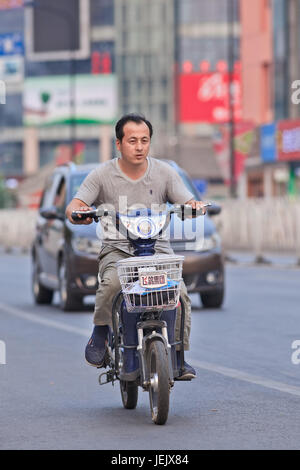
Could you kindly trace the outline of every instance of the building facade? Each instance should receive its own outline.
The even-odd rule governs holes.
[[[150,2],[146,0],[133,0],[129,1],[115,0],[116,59],[116,69],[119,86],[119,103],[120,113],[137,112],[144,114],[152,123],[154,128],[153,145],[153,152],[162,155],[165,147],[171,137],[175,135],[174,80],[175,32],[175,12],[173,0],[154,0]]]
[[[299,89],[300,71],[299,53],[300,49],[300,30],[299,26],[300,12],[300,0],[274,0],[270,2],[261,1],[259,6],[261,13],[258,17],[264,14],[270,16],[265,25],[270,24],[270,28],[265,27],[265,36],[263,40],[268,43],[267,50],[271,51],[271,56],[267,56],[267,65],[271,71],[271,81],[264,94],[268,93],[267,98],[270,102],[271,112],[259,124],[257,130],[258,140],[257,153],[246,161],[246,170],[242,178],[242,187],[241,194],[245,197],[280,197],[285,196],[300,197],[300,108],[297,89]],[[255,24],[255,18],[251,22]]]
[[[212,136],[214,132],[212,122],[206,122],[205,117],[198,114],[200,109],[210,109],[211,103],[199,103],[196,90],[199,74],[205,72],[209,75],[223,70],[231,56],[234,65],[239,59],[239,0],[229,0],[229,4],[215,0],[154,0],[150,2],[146,0],[115,0],[116,50],[116,65],[119,82],[119,103],[121,112],[144,112],[154,125],[153,152],[161,157],[175,160],[196,178],[203,178],[218,182],[222,181],[222,175],[213,152]],[[223,88],[226,100],[228,85],[224,84]],[[186,112],[181,109],[185,102]],[[230,38],[230,28],[232,28],[232,38]]]
[[[23,140],[22,117],[22,99],[23,85],[24,63],[24,43],[23,39],[24,23],[23,8],[16,8],[11,10],[1,9],[0,14],[0,41],[1,45],[0,66],[1,73],[0,78],[5,84],[5,103],[0,104],[0,172],[6,174],[22,174],[23,168]],[[5,46],[15,34],[18,38],[15,42],[13,47],[17,48],[17,44],[22,45],[18,49],[17,54],[12,56],[10,55]],[[4,73],[7,67],[17,67],[15,76],[12,74]],[[17,56],[18,63],[13,64],[11,57],[15,58]]]
[[[7,176],[19,177],[36,173],[39,168],[55,160],[62,161],[71,158],[89,163],[104,160],[111,157],[113,153],[113,132],[111,123],[92,124],[84,125],[75,115],[80,113],[78,96],[84,93],[79,85],[83,76],[92,76],[102,84],[101,77],[105,75],[104,81],[108,81],[107,76],[115,76],[115,45],[114,6],[111,0],[72,0],[63,3],[44,0],[38,0],[27,6],[21,1],[18,8],[11,8],[7,1],[0,12],[0,80],[2,76],[1,61],[7,60],[4,66],[8,67],[10,60],[18,58],[13,51],[1,54],[1,41],[10,40],[13,34],[18,35],[23,46],[17,55],[21,64],[18,76],[4,77],[6,85],[6,104],[0,106],[0,172]],[[42,122],[26,120],[26,107],[33,95],[32,84],[37,87],[46,86],[51,87],[51,83],[64,78],[65,100],[69,100],[69,112],[69,118],[64,125],[46,125]],[[61,40],[66,42],[66,49],[71,49],[72,29],[76,22],[71,13],[76,2],[83,19],[80,28],[74,37],[80,40],[84,30],[88,50],[84,57],[77,57],[68,50],[62,56],[59,50],[60,44],[53,45],[57,50],[51,55],[47,50],[47,46],[52,47],[51,40],[61,33]],[[41,58],[30,49],[44,48],[44,54]],[[53,96],[50,100],[49,110],[55,106]],[[29,36],[34,29],[36,36]],[[113,101],[117,107],[117,95]],[[113,119],[118,115],[116,109]],[[64,20],[59,24],[60,16]],[[62,100],[56,104],[62,106]],[[113,93],[117,93],[116,85]],[[28,98],[28,89],[31,94]]]
[[[163,158],[172,158],[184,167],[195,177],[221,182],[223,177],[213,153],[212,136],[214,132],[213,122],[206,122],[206,117],[196,115],[199,109],[214,113],[215,105],[213,101],[198,103],[195,116],[190,119],[189,114],[190,103],[199,99],[190,92],[189,80],[195,83],[199,73],[206,73],[204,87],[208,88],[211,75],[217,72],[224,75],[222,106],[219,110],[219,122],[228,107],[228,92],[230,84],[225,76],[230,60],[232,69],[240,57],[239,0],[218,1],[189,0],[71,0],[77,4],[89,5],[89,12],[83,31],[88,30],[88,53],[85,57],[61,52],[57,46],[56,59],[49,53],[44,53],[48,45],[57,39],[47,30],[49,22],[43,23],[43,12],[55,23],[62,3],[46,0],[35,0],[34,6],[0,11],[0,35],[17,31],[23,38],[23,75],[21,81],[7,86],[7,103],[0,109],[2,128],[0,139],[0,171],[11,176],[34,173],[37,169],[56,158],[63,159],[71,148],[76,158],[90,162],[109,158],[114,154],[112,125],[93,125],[85,126],[73,119],[70,103],[69,122],[64,125],[57,125],[43,121],[47,125],[35,126],[35,119],[24,119],[24,108],[30,100],[26,98],[29,89],[46,82],[47,77],[56,78],[64,76],[71,96],[77,76],[115,73],[118,81],[117,115],[135,111],[144,113],[154,124],[153,153]],[[67,14],[61,14],[65,41],[77,40],[72,36]],[[28,20],[29,10],[36,15],[37,36],[36,40],[29,34],[35,25],[34,19]],[[44,115],[51,107],[46,101],[40,103],[39,112]],[[181,109],[182,102],[188,102],[188,112],[185,116]],[[76,114],[76,105],[73,98],[73,114]],[[34,46],[38,49],[39,55],[33,53]],[[55,36],[61,36],[57,28]],[[40,94],[46,99],[41,89]],[[64,5],[72,1],[67,0]]]
[[[105,160],[115,155],[113,126],[117,118],[126,112],[142,112],[153,123],[154,129],[152,153],[156,156],[175,160],[196,179],[208,181],[217,191],[225,181],[227,187],[234,177],[240,196],[283,194],[283,188],[298,188],[300,154],[286,150],[298,148],[297,134],[300,105],[291,101],[292,83],[300,78],[299,54],[300,40],[300,0],[209,0],[66,0],[62,3],[54,0],[37,0],[26,7],[22,1],[0,2],[0,78],[6,84],[6,103],[0,106],[0,172],[8,176],[22,176],[32,174],[50,162],[61,162],[72,157],[75,161],[96,162]],[[82,14],[71,24],[72,13],[66,10],[74,4]],[[276,142],[273,161],[267,145],[273,146]],[[114,116],[109,111],[114,105]],[[102,107],[106,99],[108,108]],[[277,146],[282,141],[283,150]],[[58,44],[64,40],[64,48]],[[274,122],[275,132],[271,131]]]

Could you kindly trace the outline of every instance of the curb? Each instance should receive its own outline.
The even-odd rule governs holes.
[[[263,267],[267,268],[286,269],[296,269],[294,270],[300,269],[300,263],[298,259],[295,263],[283,264],[285,263],[278,263],[271,261],[273,260],[263,258],[263,259],[258,258],[260,259],[254,258],[254,260],[252,261],[244,261],[238,260],[238,259],[231,256],[225,256],[225,263],[231,265],[235,266],[252,267]]]

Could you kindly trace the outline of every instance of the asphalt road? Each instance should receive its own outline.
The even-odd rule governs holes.
[[[134,411],[122,409],[118,384],[113,388],[109,383],[101,388],[98,384],[98,371],[84,363],[84,348],[92,327],[92,309],[88,307],[83,313],[62,313],[55,302],[53,306],[38,307],[32,304],[30,289],[30,261],[28,256],[0,254],[0,339],[6,344],[6,365],[0,365],[0,449],[106,449],[110,450],[137,449],[177,450],[198,449],[300,449],[300,365],[292,364],[292,343],[300,338],[300,270],[277,267],[252,267],[227,265],[227,292],[224,307],[219,311],[202,309],[198,296],[192,295],[193,306],[191,348],[186,358],[196,367],[198,378],[190,383],[177,383],[172,391],[169,418],[166,426],[155,426],[151,420],[147,393],[140,391],[138,408]]]

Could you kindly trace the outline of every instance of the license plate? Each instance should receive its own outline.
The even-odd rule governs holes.
[[[146,288],[159,288],[167,285],[167,273],[163,272],[159,272],[155,271],[156,272],[149,273],[151,272],[139,273],[139,278],[140,286]]]

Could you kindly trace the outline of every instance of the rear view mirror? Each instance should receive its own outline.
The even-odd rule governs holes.
[[[207,212],[209,216],[212,216],[220,214],[220,213],[222,209],[220,205],[216,204],[212,204],[211,206],[207,208]]]
[[[61,221],[65,220],[65,216],[63,213],[59,212],[55,206],[51,206],[53,207],[42,209],[39,212],[42,217],[48,220],[56,220],[54,219],[63,220]]]

